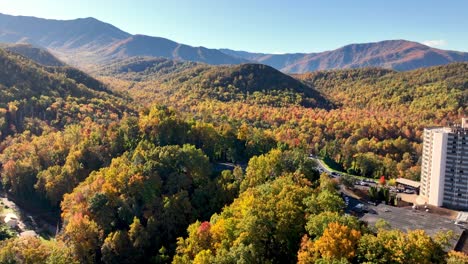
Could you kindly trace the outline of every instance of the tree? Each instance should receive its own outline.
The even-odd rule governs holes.
[[[135,150],[112,160],[110,166],[94,172],[71,193],[65,196],[62,205],[64,224],[64,238],[75,250],[83,262],[92,262],[91,258],[101,255],[105,262],[114,262],[118,258],[129,263],[141,261],[147,256],[164,257],[157,252],[163,247],[174,250],[176,239],[184,233],[188,225],[198,218],[205,219],[223,205],[211,204],[211,199],[219,200],[217,190],[210,178],[211,168],[208,157],[200,150],[191,145],[159,147],[143,139]]]
[[[0,226],[0,241],[2,241],[16,236],[16,232],[4,224],[3,224],[1,225]]]
[[[304,231],[305,220],[304,216],[306,207],[303,200],[312,194],[311,188],[299,184],[295,182],[292,175],[283,175],[274,180],[246,190],[230,205],[224,208],[221,214],[212,216],[210,222],[196,222],[187,229],[189,235],[186,239],[179,238],[177,244],[177,254],[174,259],[174,263],[183,263],[189,260],[194,260],[195,256],[205,251],[202,256],[207,257],[208,249],[217,261],[240,260],[249,263],[260,263],[271,262],[292,263],[296,260],[290,258],[299,251],[299,243]]]
[[[463,253],[464,252],[457,252],[452,250],[448,252],[447,263],[448,264],[463,264],[468,263],[468,255]]]
[[[101,235],[95,222],[89,219],[87,215],[83,216],[82,214],[75,214],[72,219],[67,219],[68,223],[65,227],[63,240],[72,246],[74,254],[77,256],[81,263],[93,263],[97,261],[97,253],[100,247],[100,240]],[[75,242],[79,241],[79,243]]]
[[[322,236],[325,230],[329,225],[331,223],[338,223],[349,228],[356,230],[360,230],[362,229],[358,219],[354,217],[347,215],[342,215],[337,212],[325,211],[319,214],[310,214],[307,219],[306,229],[311,238],[318,238]]]
[[[195,257],[193,261],[193,264],[205,264],[214,263],[214,258],[210,250],[208,249],[209,250],[204,250],[199,252]]]
[[[331,192],[335,192],[337,188],[337,186],[336,182],[331,179],[327,173],[322,173],[320,176],[320,181],[319,179],[320,185],[320,190],[327,190]]]
[[[300,248],[298,252],[298,259],[297,263],[300,264],[305,264],[316,263],[317,259],[319,259],[320,256],[319,256],[318,252],[315,251],[314,246],[314,242],[306,235],[305,234],[302,238]]]
[[[245,177],[241,184],[241,192],[250,187],[254,187],[269,181],[271,181],[286,173],[293,173],[301,176],[299,178],[304,178],[310,182],[314,182],[318,177],[318,173],[315,168],[316,166],[315,162],[311,161],[304,152],[296,150],[294,151],[282,151],[278,149],[272,149],[269,153],[251,158],[247,167]]]
[[[335,259],[339,260],[345,258],[349,260],[355,257],[357,252],[357,246],[358,242],[361,237],[361,232],[340,224],[338,223],[330,223],[326,229],[321,237],[314,242],[314,251],[318,252],[322,258],[327,259]]]
[[[342,185],[343,184],[345,187],[350,188],[354,188],[354,186],[356,182],[356,178],[348,174],[343,174],[340,179]]]
[[[254,157],[249,160],[248,166],[246,170],[246,175],[244,179],[241,184],[241,191],[245,191],[248,187],[254,187],[262,184],[268,181],[274,180],[275,178],[280,176],[282,172],[281,164],[281,160],[282,152],[279,150],[272,150],[267,154]]]
[[[378,230],[382,229],[386,229],[387,230],[391,228],[390,224],[386,221],[382,219],[378,219],[375,224],[375,226]]]
[[[391,259],[391,255],[388,249],[386,249],[385,244],[378,237],[373,234],[365,234],[360,238],[358,245],[358,252],[357,256],[360,263],[375,263],[377,264],[382,263],[382,264],[386,263],[390,263]]]
[[[445,254],[441,246],[436,242],[422,230],[411,230],[406,234],[398,230],[391,230],[379,229],[376,236],[372,234],[364,235],[359,242],[358,251],[358,258],[361,262],[384,263],[406,263],[410,262],[421,263],[443,263],[444,261]]]
[[[377,201],[379,198],[379,193],[378,188],[374,186],[370,186],[368,193],[369,197],[370,200],[373,201]]]
[[[307,206],[307,212],[314,214],[318,214],[322,212],[341,212],[345,206],[343,199],[338,195],[336,191],[331,192],[327,189],[323,190],[318,193],[306,198],[305,203]]]
[[[101,248],[102,258],[103,263],[135,263],[135,258],[139,256],[133,256],[133,248],[129,239],[128,235],[126,231],[118,230],[110,233],[106,238]]]
[[[0,263],[24,263],[29,264],[40,263],[53,264],[51,263],[64,264],[77,264],[79,263],[74,257],[71,251],[64,243],[57,241],[45,241],[35,237],[17,237],[0,242]]]
[[[379,180],[379,183],[381,186],[385,186],[386,182],[385,176],[381,176]]]

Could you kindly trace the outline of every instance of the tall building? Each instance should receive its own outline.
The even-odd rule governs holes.
[[[427,204],[461,210],[468,210],[468,118],[463,118],[461,125],[449,127],[442,127],[426,128],[424,131],[421,178],[421,184],[420,195]]]

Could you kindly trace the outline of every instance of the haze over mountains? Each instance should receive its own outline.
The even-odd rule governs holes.
[[[221,51],[231,55],[269,65],[287,73],[302,73],[311,71],[333,69],[355,68],[368,67],[381,67],[403,71],[432,66],[447,64],[453,62],[468,61],[468,53],[436,49],[419,43],[403,40],[387,40],[381,42],[358,44],[351,44],[335,50],[316,53],[302,54],[304,53],[290,54],[271,54],[251,53],[224,49]]]
[[[23,56],[28,58],[42,65],[47,66],[65,66],[65,64],[54,56],[48,51],[41,48],[35,47],[30,44],[26,44],[20,43],[18,44],[0,44],[0,48],[4,48],[4,49]]]
[[[48,49],[56,56],[67,63],[85,68],[95,64],[103,64],[137,56],[160,57],[183,61],[192,61],[215,65],[228,64],[238,64],[252,62],[265,64],[287,73],[301,73],[318,70],[367,67],[380,67],[404,71],[424,67],[447,64],[453,62],[468,61],[468,53],[436,49],[419,43],[402,40],[390,40],[373,43],[353,44],[334,50],[317,53],[275,54],[254,53],[224,49],[211,49],[203,47],[194,47],[163,38],[141,35],[132,35],[112,25],[93,18],[83,18],[71,20],[56,20],[0,14],[0,42],[15,43],[28,43]]]
[[[0,14],[0,42],[15,43],[27,42],[50,50],[61,59],[70,64],[83,66],[87,64],[104,63],[117,59],[121,59],[136,56],[144,56],[163,57],[172,59],[203,62],[210,64],[236,64],[247,62],[247,60],[227,55],[218,50],[201,47],[193,47],[185,45],[163,38],[140,35],[132,35],[111,25],[92,18],[69,20],[54,20],[20,16],[13,16]]]

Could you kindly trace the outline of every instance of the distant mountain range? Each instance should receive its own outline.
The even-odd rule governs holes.
[[[354,44],[348,45],[335,50],[308,54],[301,53],[295,54],[270,54],[252,53],[241,51],[236,51],[225,49],[221,49],[224,53],[260,63],[266,64],[288,73],[301,73],[319,70],[372,67],[379,67],[403,71],[426,67],[446,64],[454,62],[459,62],[468,61],[468,53],[436,49],[419,43],[403,40],[388,40],[374,43]]]
[[[87,18],[71,20],[54,20],[30,17],[0,14],[0,42],[15,43],[28,43],[50,50],[55,56],[67,63],[85,68],[97,64],[105,64],[120,60],[137,56],[158,57],[183,61],[192,61],[215,65],[254,62],[265,64],[287,73],[301,73],[318,70],[369,67],[380,67],[403,71],[455,62],[468,61],[468,53],[436,49],[414,42],[403,40],[390,40],[373,43],[357,44],[351,44],[335,50],[315,53],[275,54],[254,53],[224,49],[211,49],[203,47],[194,47],[169,40],[164,38],[141,35],[132,35],[112,25],[93,18]]]
[[[238,64],[248,62],[244,59],[228,55],[218,50],[201,47],[194,47],[182,44],[163,38],[140,35],[132,35],[111,25],[92,18],[69,20],[55,20],[21,16],[15,16],[0,14],[0,42],[13,43],[28,43],[48,49],[64,61],[73,65],[84,66],[97,63],[102,64],[118,59],[122,59],[134,56],[142,56],[163,57],[171,59],[202,62],[215,65],[224,64]]]

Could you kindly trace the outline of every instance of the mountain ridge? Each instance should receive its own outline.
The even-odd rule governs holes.
[[[0,41],[10,43],[28,43],[51,50],[57,57],[70,64],[83,67],[97,63],[102,64],[118,59],[126,58],[134,56],[142,56],[165,57],[171,59],[201,62],[217,65],[222,64],[237,64],[247,62],[247,60],[229,56],[215,49],[210,49],[203,47],[194,47],[176,42],[165,38],[148,36],[139,34],[132,35],[112,25],[93,18],[80,18],[72,20],[56,20],[22,16],[13,16],[0,13]]]
[[[4,48],[4,49],[9,51],[23,56],[30,59],[39,64],[46,66],[66,66],[63,62],[58,59],[52,54],[46,50],[38,47],[36,47],[30,44],[4,44],[4,45],[0,43],[0,48]]]
[[[272,66],[284,72],[293,73],[302,73],[320,70],[372,67],[379,67],[403,71],[426,67],[441,65],[456,62],[468,61],[468,53],[436,49],[416,42],[399,39],[401,40],[386,40],[377,42],[365,43],[356,43],[347,45],[337,49],[315,53],[297,53],[277,54],[255,53],[223,49],[221,51],[231,55],[249,59]]]
[[[190,65],[166,74],[155,73],[158,78],[149,78],[143,82],[135,83],[123,89],[132,94],[135,100],[143,104],[159,103],[166,104],[179,104],[187,100],[194,101],[215,100],[221,102],[249,102],[253,104],[274,106],[279,107],[294,105],[300,105],[313,108],[331,109],[335,106],[323,95],[313,87],[301,81],[270,66],[256,63],[245,63],[247,64],[215,66],[202,64]],[[132,74],[120,74],[112,75],[127,80],[136,75]]]
[[[173,60],[198,62],[214,65],[251,63],[259,63],[268,65],[287,73],[302,73],[319,70],[370,67],[382,67],[402,71],[457,62],[468,61],[468,53],[437,49],[415,42],[404,40],[386,40],[378,42],[352,44],[333,50],[314,53],[301,53],[279,54],[255,53],[225,49],[211,49],[200,46],[196,47],[173,41],[169,39],[138,34],[132,35],[112,25],[90,17],[71,20],[56,20],[33,17],[5,15],[0,13],[0,42],[19,43],[26,42],[49,50],[57,57],[66,63],[86,69],[97,64],[106,64],[114,61],[132,57],[162,57]]]

